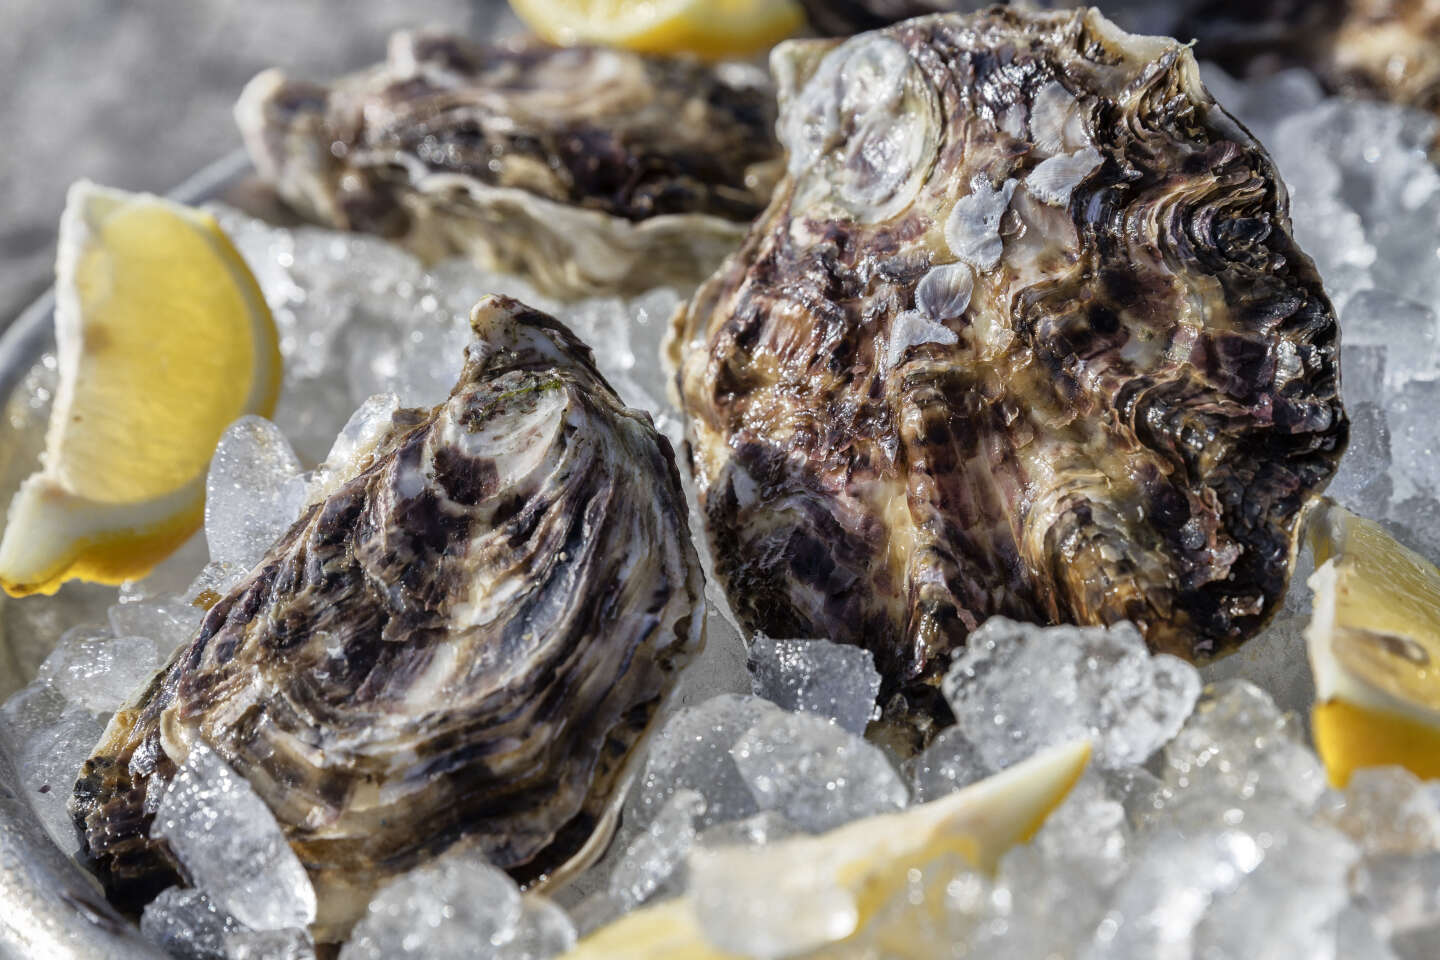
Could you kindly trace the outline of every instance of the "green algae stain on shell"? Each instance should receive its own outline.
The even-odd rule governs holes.
[[[522,880],[536,880],[584,860],[608,839],[632,758],[679,673],[701,644],[703,583],[672,451],[644,413],[625,408],[597,371],[588,349],[558,322],[510,300],[491,296],[475,308],[467,364],[448,401],[430,410],[399,410],[384,436],[330,482],[243,582],[210,609],[197,635],[145,691],[117,714],[82,772],[71,807],[111,898],[133,910],[177,878],[177,866],[148,827],[166,786],[195,743],[204,742],[247,780],[273,812],[317,890],[316,939],[340,940],[382,882],[462,841]]]
[[[1137,623],[1152,648],[1200,661],[1231,651],[1264,624],[1286,589],[1296,512],[1331,477],[1348,433],[1338,393],[1337,322],[1312,263],[1292,241],[1285,189],[1263,148],[1205,92],[1189,49],[1171,40],[1127,35],[1093,11],[1035,14],[997,8],[977,14],[927,17],[847,40],[782,44],[772,59],[781,97],[780,135],[789,153],[788,175],[741,247],[677,317],[671,357],[689,424],[689,451],[719,576],[745,625],[778,636],[823,636],[873,649],[890,693],[906,693],[909,715],[945,714],[934,688],[953,651],[991,614],[1036,622]]]

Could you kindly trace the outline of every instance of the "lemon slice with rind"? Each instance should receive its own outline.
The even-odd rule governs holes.
[[[593,43],[652,53],[690,53],[711,59],[759,53],[796,32],[805,22],[803,10],[794,0],[510,0],[515,13],[545,40],[564,45]]]
[[[909,870],[948,855],[957,855],[981,870],[992,871],[1006,849],[1029,840],[1077,782],[1089,759],[1090,744],[1079,742],[1055,747],[965,789],[899,813],[872,816],[817,836],[796,837],[765,846],[724,848],[691,855],[691,891],[680,898],[632,912],[589,936],[565,960],[727,960],[738,955],[715,945],[726,940],[724,910],[702,916],[695,903],[719,877],[733,890],[753,892],[756,902],[732,919],[754,936],[757,924],[776,921],[776,929],[763,931],[785,956],[824,956],[827,945],[839,943],[859,931],[906,882]],[[844,924],[812,923],[815,906],[823,900]],[[851,910],[837,909],[839,897],[848,899]]]
[[[248,413],[272,414],[280,386],[281,362],[275,325],[253,276],[212,215],[150,195],[127,193],[81,181],[71,187],[60,226],[55,319],[59,379],[40,470],[24,481],[11,504],[0,548],[0,586],[13,596],[53,592],[67,579],[115,584],[144,575],[202,523],[206,468],[220,435],[233,420]]]
[[[1369,766],[1402,765],[1424,779],[1440,777],[1440,570],[1389,536],[1381,526],[1324,500],[1308,520],[1308,534],[1318,567],[1308,582],[1314,592],[1314,609],[1306,636],[1318,694],[1311,723],[1316,746],[1334,785],[1345,786],[1354,770]]]

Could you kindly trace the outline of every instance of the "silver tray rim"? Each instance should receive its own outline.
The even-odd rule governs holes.
[[[0,958],[19,960],[164,960],[167,954],[141,937],[136,927],[107,903],[96,880],[52,842],[24,795],[15,761],[0,745]],[[0,335],[0,398],[8,398],[43,354],[54,347],[54,291],[53,286],[27,307]],[[245,151],[237,149],[203,168],[165,195],[170,199],[192,205],[216,199],[253,170]]]

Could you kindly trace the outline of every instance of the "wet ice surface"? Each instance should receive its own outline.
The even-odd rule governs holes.
[[[709,610],[704,668],[690,672],[626,799],[619,837],[598,864],[556,903],[521,895],[499,871],[456,854],[392,882],[375,900],[343,957],[466,956],[539,960],[562,953],[577,936],[632,909],[689,891],[702,906],[702,927],[731,948],[770,956],[784,951],[786,914],[748,918],[755,880],[704,869],[705,851],[774,841],[943,797],[1047,746],[1083,734],[1095,738],[1095,764],[1031,842],[1004,855],[994,876],[980,876],[957,854],[918,864],[868,927],[828,956],[970,956],[1088,960],[1392,957],[1407,960],[1440,956],[1440,789],[1394,769],[1360,773],[1345,792],[1327,788],[1302,716],[1313,698],[1302,633],[1310,606],[1303,565],[1272,627],[1236,655],[1197,672],[1174,659],[1149,657],[1126,628],[1080,631],[991,623],[957,662],[944,685],[958,722],[902,764],[861,739],[879,688],[869,655],[817,639],[757,639],[747,655],[718,595]],[[22,635],[37,682],[0,707],[0,742],[19,765],[25,798],[65,851],[78,846],[64,803],[79,765],[114,711],[195,632],[208,602],[233,587],[308,499],[325,494],[399,407],[438,403],[459,371],[469,308],[484,292],[508,293],[559,316],[596,350],[597,363],[625,400],[649,410],[672,441],[680,436],[657,353],[677,292],[559,305],[535,295],[525,282],[452,261],[427,267],[381,241],[315,229],[276,230],[228,210],[219,215],[256,272],[281,328],[287,375],[274,423],[248,417],[226,433],[211,470],[205,532],[153,577],[120,590],[67,587],[60,596],[4,605],[5,631]],[[1207,69],[1213,91],[1269,147],[1289,185],[1298,242],[1315,259],[1342,317],[1346,401],[1352,420],[1352,445],[1330,492],[1432,557],[1440,556],[1440,322],[1440,177],[1425,155],[1434,120],[1390,107],[1325,100],[1309,75],[1292,72],[1246,87]],[[162,807],[196,887],[169,889],[144,912],[142,930],[177,956],[309,958],[303,878],[278,848],[274,823],[241,781],[212,767],[189,786],[233,801],[193,806],[186,786]],[[851,898],[818,899],[794,922],[793,944],[843,926]],[[14,431],[41,423],[53,371],[37,370],[31,407],[6,410]],[[984,215],[963,238],[989,257]]]
[[[377,894],[341,952],[341,960],[392,960],[403,957],[449,960],[547,960],[568,950],[575,942],[575,929],[562,910],[543,898],[521,894],[514,881],[479,857],[463,852],[452,852],[389,883]]]

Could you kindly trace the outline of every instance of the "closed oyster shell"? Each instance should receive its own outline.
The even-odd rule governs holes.
[[[1233,649],[1266,622],[1286,588],[1297,510],[1330,479],[1348,434],[1337,386],[1337,322],[1312,263],[1292,242],[1284,187],[1262,147],[1206,94],[1189,49],[1171,40],[1126,35],[1095,11],[1031,14],[996,7],[980,14],[925,17],[846,41],[792,41],[774,53],[789,174],[742,247],[678,315],[671,349],[688,424],[688,448],[719,577],[744,625],[777,636],[821,636],[868,647],[907,719],[948,715],[934,688],[953,651],[992,614],[1043,623],[1137,623],[1152,648],[1202,661]]]
[[[148,838],[149,823],[166,786],[194,743],[203,741],[248,780],[272,810],[317,890],[319,939],[342,938],[378,884],[462,840],[523,880],[543,876],[606,839],[632,756],[680,670],[701,644],[703,584],[671,449],[644,413],[625,408],[594,367],[590,352],[560,323],[510,300],[490,296],[475,308],[466,367],[449,400],[433,409],[397,411],[388,433],[332,492],[310,506],[244,581],[209,611],[197,635],[137,699],[117,713],[82,772],[70,807],[111,898],[133,909],[177,877],[165,843]]]
[[[763,208],[779,172],[773,92],[762,72],[739,65],[718,66],[599,48],[481,47],[438,33],[401,33],[392,38],[387,63],[326,87],[289,80],[277,70],[266,71],[250,82],[236,106],[236,118],[258,172],[300,213],[331,226],[375,232],[404,242],[425,257],[465,253],[485,267],[529,274],[541,289],[559,297],[638,292],[660,285],[694,286],[738,244],[749,221]]]

